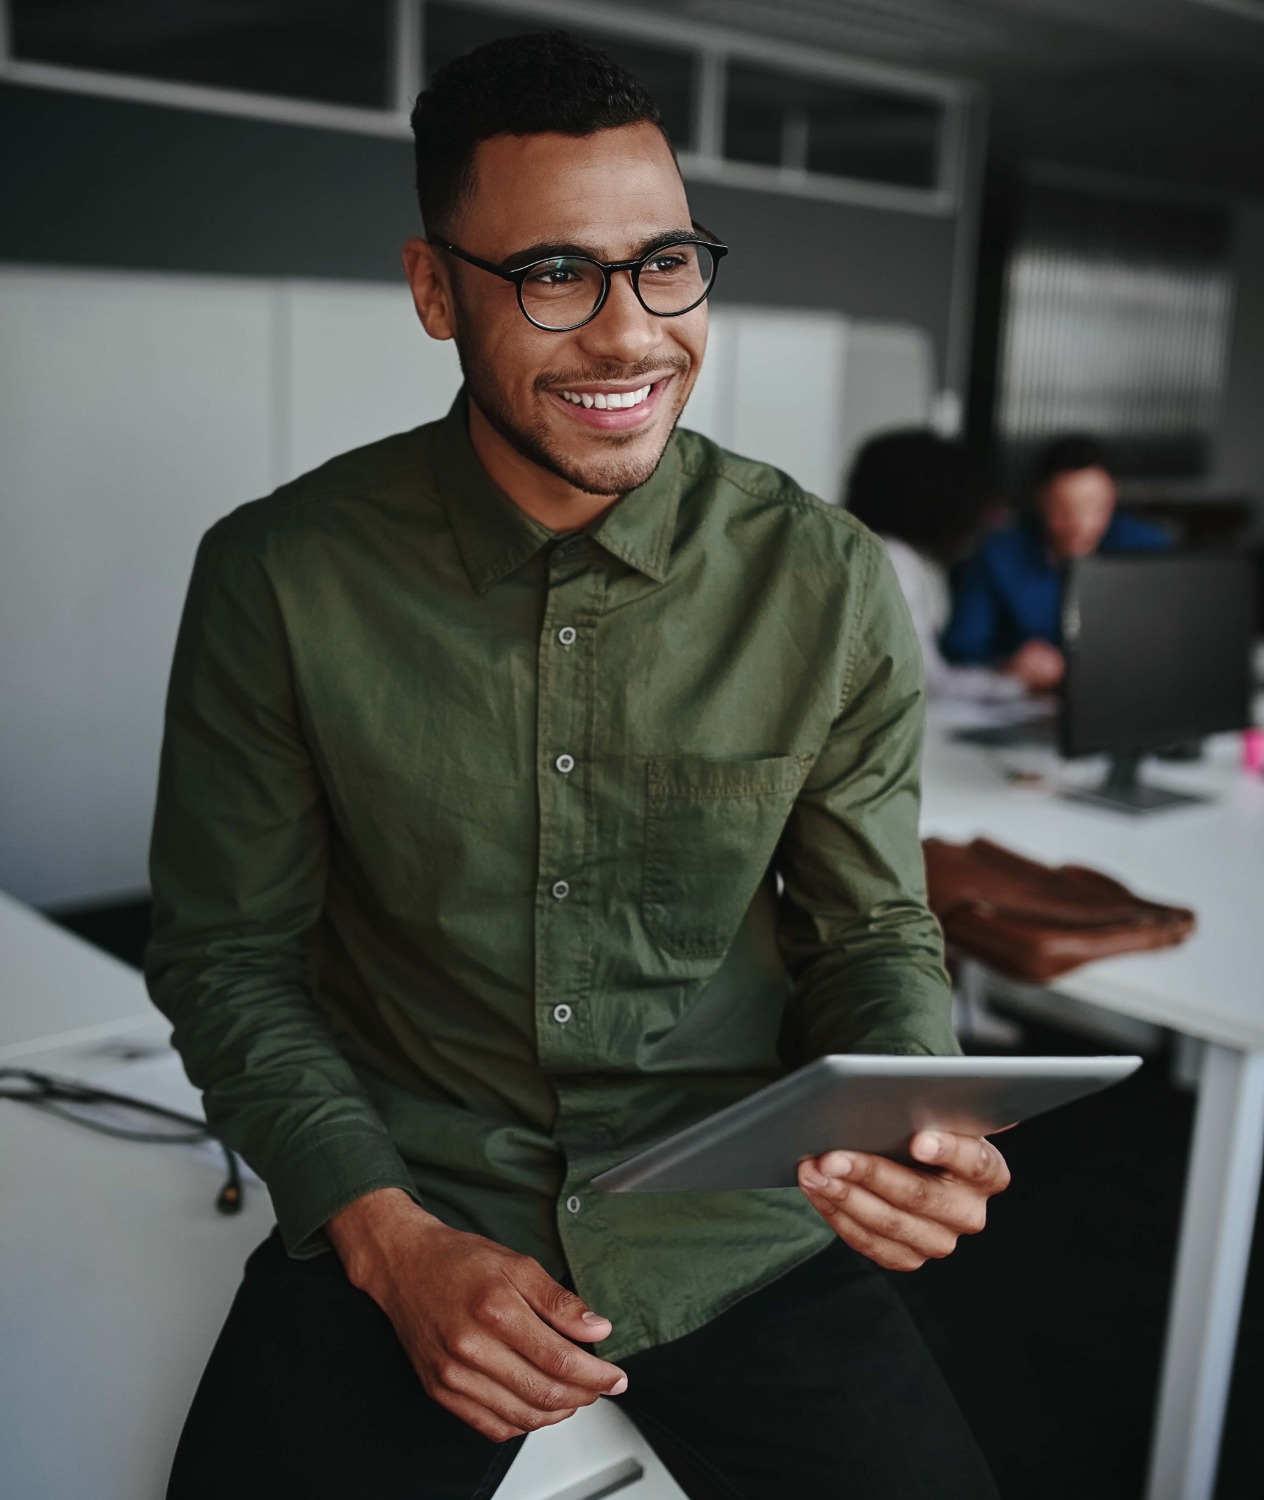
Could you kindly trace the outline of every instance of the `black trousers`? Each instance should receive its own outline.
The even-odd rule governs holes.
[[[951,1395],[895,1291],[869,1263],[838,1242],[686,1337],[620,1360],[630,1386],[618,1400],[692,1500],[996,1500],[995,1485]],[[173,1465],[167,1500],[235,1500],[254,1495],[319,1500],[481,1500],[495,1493],[523,1439],[493,1444],[426,1396],[388,1321],[370,1297],[352,1287],[332,1253],[301,1262],[288,1258],[275,1231],[248,1259],[243,1280],[190,1409]]]

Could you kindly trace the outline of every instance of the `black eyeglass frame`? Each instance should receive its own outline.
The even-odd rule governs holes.
[[[523,266],[509,270],[476,256],[443,239],[435,241],[439,248],[474,266],[515,285],[519,308],[532,326],[547,332],[570,332],[584,326],[600,313],[608,297],[613,274],[624,271],[629,273],[633,291],[642,307],[652,315],[660,317],[677,317],[694,310],[706,300],[715,284],[720,260],[728,253],[729,246],[707,237],[709,232],[695,222],[694,227],[700,234],[669,240],[633,260],[606,263],[584,254],[553,255],[542,257]],[[585,318],[564,328],[556,328],[541,323],[528,312],[523,299],[523,285],[528,276],[539,267],[560,260],[585,261],[601,270],[603,281],[601,292],[594,308]],[[711,275],[701,295],[688,306],[674,312],[660,312],[647,304],[639,289],[639,278],[645,264],[672,247],[685,244],[696,244],[708,250],[713,258]]]

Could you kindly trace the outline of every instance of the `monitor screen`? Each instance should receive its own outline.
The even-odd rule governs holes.
[[[1063,605],[1063,636],[1067,662],[1062,721],[1063,754],[1073,756],[1101,753],[1127,754],[1160,749],[1217,732],[1241,728],[1250,724],[1252,647],[1254,615],[1253,580],[1248,559],[1230,554],[1152,554],[1085,558],[1069,565]]]

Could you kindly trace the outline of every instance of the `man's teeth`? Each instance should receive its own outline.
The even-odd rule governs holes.
[[[649,396],[653,384],[648,384],[636,390],[622,393],[613,392],[603,393],[560,391],[562,398],[576,405],[581,405],[586,408],[609,409],[624,409],[637,406]]]

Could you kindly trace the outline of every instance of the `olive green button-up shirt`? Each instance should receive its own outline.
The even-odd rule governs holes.
[[[654,475],[585,533],[559,537],[518,509],[485,476],[469,443],[462,395],[447,418],[344,455],[215,524],[198,551],[172,668],[151,863],[156,912],[146,976],[213,1126],[265,1179],[291,1253],[324,1249],[323,1222],[373,1188],[401,1187],[444,1221],[533,1255],[614,1323],[600,1353],[613,1359],[686,1333],[828,1243],[833,1233],[798,1192],[603,1194],[589,1187],[595,1173],[825,1052],[955,1052],[938,927],[925,906],[918,819],[922,692],[919,650],[882,544],[847,515],[805,494],[786,475],[678,429]]]

